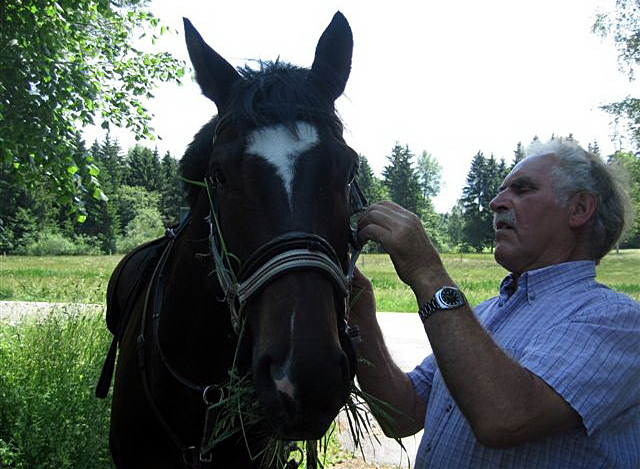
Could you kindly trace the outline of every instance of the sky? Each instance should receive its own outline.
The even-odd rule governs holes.
[[[620,148],[620,143],[612,140],[611,118],[598,107],[637,92],[638,83],[630,83],[618,69],[615,46],[590,32],[596,13],[612,11],[616,0],[480,0],[419,1],[313,0],[238,0],[223,2],[211,0],[155,0],[150,3],[153,13],[178,33],[160,38],[154,50],[166,51],[189,63],[183,35],[182,16],[189,18],[208,44],[236,67],[258,60],[283,60],[306,68],[312,64],[316,42],[336,11],[340,9],[350,23],[354,38],[352,70],[344,95],[335,103],[345,125],[347,143],[366,158],[379,177],[396,142],[408,147],[416,156],[427,150],[442,165],[441,193],[433,200],[437,211],[444,214],[460,198],[472,157],[478,152],[511,162],[518,141],[527,146],[535,135],[545,141],[553,135],[565,136],[571,134],[585,147],[596,140],[605,156]],[[147,105],[155,117],[151,124],[163,140],[141,143],[180,158],[196,131],[216,113],[215,105],[202,95],[189,72],[182,86],[166,84],[159,87]],[[112,132],[125,150],[136,143],[126,132]],[[101,130],[89,129],[84,134],[88,142],[104,137]]]

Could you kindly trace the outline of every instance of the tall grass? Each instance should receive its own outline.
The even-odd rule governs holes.
[[[35,320],[24,320],[19,324],[0,323],[0,467],[10,469],[83,469],[112,469],[108,448],[108,424],[110,401],[95,399],[94,389],[110,338],[99,315],[85,315],[76,312],[70,313],[64,309],[57,309],[46,317]]]

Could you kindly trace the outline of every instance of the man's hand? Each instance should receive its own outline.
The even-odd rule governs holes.
[[[361,241],[373,240],[379,242],[389,254],[399,278],[413,289],[419,301],[428,299],[439,287],[452,283],[443,266],[437,251],[428,238],[418,216],[391,201],[385,201],[369,206],[359,220],[358,227],[358,235]]]

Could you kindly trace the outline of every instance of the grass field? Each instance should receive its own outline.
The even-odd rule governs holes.
[[[111,273],[122,256],[117,256],[49,256],[41,257],[19,256],[10,256],[0,257],[0,300],[13,301],[77,302],[82,303],[104,303],[106,288]]]
[[[103,303],[109,276],[122,256],[86,256],[36,257],[0,257],[0,300],[94,303]],[[463,289],[471,304],[475,305],[497,293],[499,284],[507,272],[495,263],[491,254],[443,254],[443,261],[452,278]],[[400,281],[394,271],[388,256],[376,254],[362,256],[358,263],[362,271],[372,280],[376,294],[379,311],[413,312],[417,305],[410,289]],[[640,301],[640,250],[625,250],[618,253],[612,253],[605,257],[598,268],[598,280]]]

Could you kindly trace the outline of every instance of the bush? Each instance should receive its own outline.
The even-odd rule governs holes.
[[[108,450],[108,426],[110,401],[95,398],[94,389],[110,339],[100,314],[86,315],[59,310],[40,320],[24,321],[17,326],[0,322],[0,467],[15,469],[27,468],[50,469],[79,468],[104,469],[113,467]]]
[[[117,252],[121,253],[125,253],[131,250],[137,246],[146,242],[162,236],[164,232],[164,228],[161,215],[158,209],[154,208],[144,208],[139,210],[137,214],[126,227],[126,236],[117,239],[116,244]]]
[[[49,255],[95,255],[100,254],[100,249],[92,243],[93,240],[85,236],[79,236],[74,239],[71,239],[54,230],[47,230],[38,235],[33,239],[27,241],[25,245],[16,247],[14,253],[22,255],[44,256]]]

